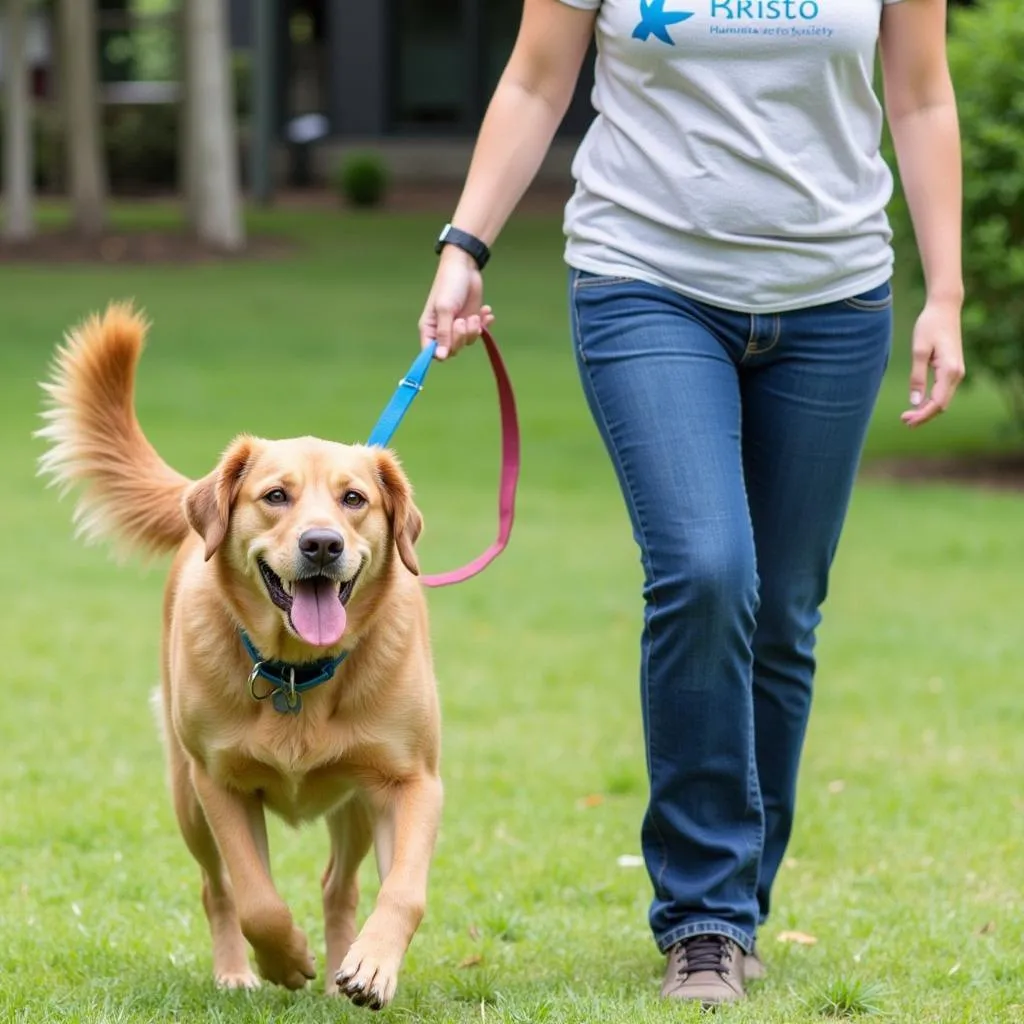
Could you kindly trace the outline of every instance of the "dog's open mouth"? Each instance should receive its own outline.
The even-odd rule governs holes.
[[[260,572],[272,602],[287,614],[293,630],[306,642],[314,646],[326,647],[336,644],[344,634],[347,623],[346,605],[362,570],[362,565],[348,581],[320,575],[285,582],[260,558],[258,562]]]

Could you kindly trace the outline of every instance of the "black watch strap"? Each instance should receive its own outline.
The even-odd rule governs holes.
[[[449,223],[443,228],[435,246],[435,253],[440,254],[445,245],[453,245],[469,254],[476,262],[478,269],[482,271],[490,258],[490,250],[484,242],[475,236],[453,226]]]

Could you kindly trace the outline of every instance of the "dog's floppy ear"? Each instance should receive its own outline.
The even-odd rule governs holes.
[[[402,562],[411,573],[419,575],[419,566],[414,546],[422,531],[424,519],[413,501],[412,488],[396,457],[387,450],[377,453],[377,471],[384,501],[384,507],[390,521],[395,544]]]
[[[227,533],[231,510],[240,490],[245,472],[253,457],[255,446],[253,439],[244,435],[235,439],[225,452],[219,464],[211,473],[194,483],[187,491],[184,498],[185,513],[189,524],[205,541],[205,560],[209,560],[223,541]]]

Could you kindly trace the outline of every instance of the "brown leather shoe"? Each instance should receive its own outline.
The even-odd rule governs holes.
[[[763,979],[767,973],[766,967],[758,952],[756,942],[750,953],[745,955],[744,962],[744,976],[745,982],[758,981]]]
[[[744,952],[734,941],[722,935],[708,934],[695,936],[681,941],[669,950],[667,967],[661,991],[662,997],[698,1001],[707,1006],[744,999]]]

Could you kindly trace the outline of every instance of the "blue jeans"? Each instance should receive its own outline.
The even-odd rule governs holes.
[[[891,349],[891,294],[889,283],[850,299],[776,315],[747,315],[715,308],[645,282],[571,271],[570,306],[578,367],[590,409],[612,460],[628,509],[645,574],[640,683],[650,793],[640,838],[654,892],[649,921],[660,950],[701,932],[727,935],[748,951],[769,910],[772,887],[792,830],[799,761],[811,704],[815,633],[867,428]]]

